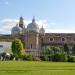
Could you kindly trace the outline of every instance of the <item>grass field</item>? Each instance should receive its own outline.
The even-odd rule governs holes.
[[[27,61],[0,61],[0,75],[75,75],[75,63],[68,63],[66,62],[64,63],[60,62],[62,63],[56,62],[57,63],[53,62],[41,62]]]

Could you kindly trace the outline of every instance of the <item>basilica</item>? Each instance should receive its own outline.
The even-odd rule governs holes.
[[[72,53],[71,49],[75,43],[75,33],[45,33],[45,28],[44,30],[43,25],[40,29],[37,23],[36,22],[35,18],[33,16],[32,22],[27,25],[27,27],[25,27],[24,22],[24,21],[23,17],[20,17],[19,22],[19,23],[15,25],[16,26],[12,28],[11,33],[10,35],[1,35],[0,38],[8,39],[12,39],[17,38],[21,39],[23,43],[25,49],[24,49],[27,54],[30,54],[34,56],[40,56],[41,49],[42,50],[46,50],[48,48],[53,46],[60,47],[63,52],[63,46],[66,42],[67,46],[68,44],[69,50],[70,55]]]

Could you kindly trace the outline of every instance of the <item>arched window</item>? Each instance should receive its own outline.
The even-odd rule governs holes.
[[[62,38],[62,41],[65,41],[65,38]]]
[[[53,39],[54,38],[49,38],[49,42],[50,40],[52,43]]]

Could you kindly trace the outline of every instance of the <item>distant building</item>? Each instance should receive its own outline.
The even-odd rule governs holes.
[[[31,23],[27,25],[27,29],[24,25],[23,17],[20,17],[19,24],[18,24],[14,27],[13,27],[11,31],[11,35],[1,35],[0,38],[8,39],[12,39],[17,38],[21,39],[25,47],[25,51],[29,54],[32,54],[34,56],[40,56],[40,53],[42,49],[45,50],[46,50],[46,48],[54,46],[60,47],[61,49],[62,51],[63,49],[63,45],[66,43],[69,47],[69,49],[73,48],[72,47],[75,43],[75,33],[45,33],[45,28],[44,30],[43,25],[40,29],[37,23],[36,22],[35,18],[33,16],[32,22]],[[71,52],[72,54],[71,50],[69,51],[71,55]]]

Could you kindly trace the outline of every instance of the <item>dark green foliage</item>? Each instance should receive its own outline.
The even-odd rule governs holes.
[[[72,52],[74,56],[75,54],[75,43],[73,47],[72,48]]]
[[[16,39],[12,42],[12,50],[13,54],[17,57],[20,57],[23,53],[23,45],[21,41],[22,40]]]
[[[50,47],[48,48],[47,49],[47,53],[50,54],[51,54],[52,48]]]
[[[64,62],[67,61],[67,55],[64,53],[63,53],[57,52],[59,53],[55,53],[52,57],[52,61],[60,62]]]
[[[33,59],[32,55],[27,55],[27,60],[33,60]]]
[[[58,47],[50,47],[45,50],[42,50],[41,53],[41,55],[46,56],[50,56],[58,52],[60,52],[60,48]]]
[[[11,54],[10,60],[13,60],[15,57],[16,56]]]
[[[67,44],[64,44],[64,50],[68,55],[69,49]]]
[[[68,56],[68,62],[75,62],[75,56]]]
[[[40,55],[42,56],[46,55],[46,54],[45,50],[41,50]]]
[[[66,62],[68,60],[67,55],[66,53],[61,53],[60,58],[61,63],[62,62]]]
[[[24,60],[29,60],[27,61],[33,60],[33,59],[32,55],[23,55],[20,57]]]
[[[46,56],[40,56],[40,59],[43,61],[48,61],[48,57]]]
[[[42,59],[40,60],[47,61],[52,61],[52,56],[53,57],[56,57],[52,55],[54,55],[58,53],[60,53],[60,48],[58,47],[50,47],[45,50],[42,50],[42,55],[44,56],[39,57]],[[56,58],[53,58],[54,59]]]
[[[56,54],[52,55],[52,61],[54,61],[59,62],[60,60],[60,53],[54,53]]]
[[[51,48],[54,53],[54,54],[58,52],[60,52],[60,48],[58,47],[53,47]]]
[[[48,48],[45,50],[41,50],[40,55],[42,56],[46,56],[50,55],[52,50],[50,49],[52,48]]]

